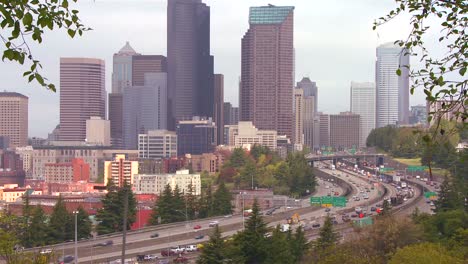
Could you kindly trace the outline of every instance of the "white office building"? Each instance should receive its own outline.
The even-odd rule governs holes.
[[[190,174],[188,170],[180,170],[173,174],[138,174],[134,176],[134,192],[137,194],[155,194],[160,195],[164,190],[168,183],[173,191],[177,185],[182,194],[188,192],[191,184],[193,195],[201,195],[201,185],[200,174]]]
[[[376,127],[382,127],[389,125],[408,124],[409,116],[409,69],[404,66],[409,66],[409,56],[400,46],[390,42],[377,47],[376,76]],[[396,75],[396,71],[400,66],[401,72],[401,76]]]
[[[255,127],[251,121],[241,121],[236,125],[228,125],[228,141],[230,146],[249,148],[256,144],[266,146],[272,150],[276,150],[277,146],[277,131],[271,130],[260,130]]]
[[[375,103],[376,97],[375,88],[375,84],[371,82],[351,82],[350,97],[351,112],[360,116],[360,142],[359,146],[364,147],[366,144],[367,137],[373,128],[374,130],[376,122],[375,115],[376,108]]]
[[[138,145],[139,158],[150,159],[159,159],[164,158],[177,157],[177,136],[174,131],[160,130],[151,130],[144,134],[139,134]]]

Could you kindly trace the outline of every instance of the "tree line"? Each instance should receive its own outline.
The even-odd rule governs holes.
[[[241,148],[236,148],[232,153],[223,166],[219,174],[218,181],[221,181],[232,184],[234,188],[242,189],[263,188],[272,188],[275,194],[282,194],[294,196],[302,196],[313,192],[316,185],[315,177],[312,168],[308,165],[303,152],[292,153],[287,156],[286,160],[282,160],[278,155],[267,147],[255,144],[249,152]]]

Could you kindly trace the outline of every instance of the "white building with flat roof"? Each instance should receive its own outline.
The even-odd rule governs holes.
[[[88,144],[102,146],[111,146],[110,127],[110,121],[102,119],[101,117],[92,116],[86,120],[86,141]]]
[[[139,134],[138,144],[139,158],[150,159],[159,159],[164,158],[177,157],[177,137],[176,132],[172,131],[162,130],[151,130],[144,134]]]
[[[134,176],[134,192],[137,194],[153,194],[160,195],[164,190],[168,183],[173,191],[177,185],[182,194],[188,192],[191,186],[193,195],[201,195],[201,183],[200,174],[190,174],[188,170],[180,170],[173,174],[138,174]]]
[[[351,82],[350,94],[351,108],[351,112],[360,116],[360,147],[365,147],[367,138],[371,131],[371,130],[375,128],[376,121],[375,106],[376,95],[375,84],[371,82]]]
[[[228,134],[229,145],[237,147],[249,147],[257,144],[268,147],[273,150],[276,150],[277,146],[277,132],[273,130],[260,130],[255,127],[251,121],[241,121],[236,125],[232,125],[228,126],[229,131]]]

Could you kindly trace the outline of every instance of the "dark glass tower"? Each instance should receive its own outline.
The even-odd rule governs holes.
[[[175,129],[175,124],[181,120],[190,120],[194,116],[213,117],[214,85],[214,68],[213,56],[210,55],[210,8],[199,0],[168,0],[167,19],[167,47],[168,51],[167,55],[168,77],[168,124],[170,129]]]

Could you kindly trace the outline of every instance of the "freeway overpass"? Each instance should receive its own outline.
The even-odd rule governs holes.
[[[314,162],[331,160],[335,166],[338,160],[339,161],[345,159],[352,159],[356,160],[356,164],[360,167],[359,163],[363,160],[372,160],[372,162],[378,166],[383,165],[384,163],[384,159],[385,155],[383,154],[370,154],[364,153],[354,154],[350,154],[346,152],[337,152],[337,153],[330,155],[319,155],[310,153],[310,154],[305,155],[306,160],[308,161],[310,166],[314,166],[313,165]]]

